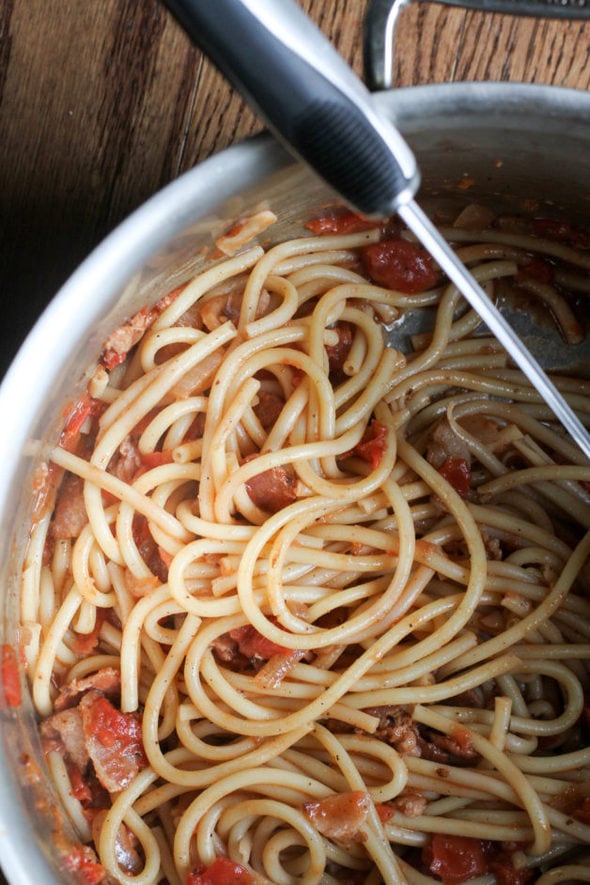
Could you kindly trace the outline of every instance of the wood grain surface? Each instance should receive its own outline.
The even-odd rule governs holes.
[[[0,0],[0,259],[3,315],[0,370],[5,368],[35,316],[86,254],[119,222],[151,194],[202,159],[261,128],[254,115],[193,46],[157,0]],[[459,79],[525,80],[587,89],[590,84],[589,25],[473,13],[423,2],[411,4],[401,14],[396,41],[395,84],[403,85]],[[362,24],[368,0],[300,0],[304,7],[359,73],[362,69]]]

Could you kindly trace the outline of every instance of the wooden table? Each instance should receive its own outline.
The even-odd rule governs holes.
[[[187,39],[158,0],[0,0],[0,219],[0,259],[3,312],[0,372],[7,364],[34,318],[79,262],[120,220],[163,185],[207,156],[261,128],[257,119]],[[506,79],[542,82],[586,89],[590,86],[589,26],[578,23],[554,22],[470,13],[432,3],[415,3],[403,11],[398,30],[395,81],[400,85],[457,79]],[[357,70],[361,70],[362,21],[368,0],[301,0],[304,7]]]
[[[158,189],[202,159],[261,128],[252,113],[188,41],[157,0],[0,0],[0,256],[2,308],[0,372],[5,368],[35,316],[80,261],[120,220]],[[399,85],[458,79],[493,79],[533,81],[587,89],[590,85],[590,25],[469,13],[424,2],[404,9],[398,29],[395,80]],[[367,0],[301,0],[304,7],[360,73],[361,67],[361,28]]]

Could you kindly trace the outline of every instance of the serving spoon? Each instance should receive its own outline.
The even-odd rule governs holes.
[[[352,207],[369,218],[384,219],[396,213],[430,253],[516,363],[585,455],[590,459],[590,434],[522,341],[414,199],[421,178],[413,153],[393,124],[377,112],[369,91],[323,34],[293,0],[163,0],[188,34],[251,104],[289,151],[308,165]]]

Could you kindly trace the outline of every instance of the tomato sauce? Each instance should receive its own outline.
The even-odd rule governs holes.
[[[387,288],[407,294],[418,294],[436,286],[440,280],[441,273],[433,258],[423,246],[403,239],[389,239],[365,247],[360,254],[365,270],[374,282]]]

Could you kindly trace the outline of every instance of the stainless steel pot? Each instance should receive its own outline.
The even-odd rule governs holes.
[[[301,223],[331,197],[309,172],[293,162],[269,137],[260,137],[216,155],[164,189],[130,217],[96,249],[60,291],[31,332],[7,374],[0,390],[0,411],[8,425],[0,437],[0,570],[1,604],[0,643],[16,644],[20,569],[32,499],[32,478],[35,465],[57,433],[64,404],[83,388],[109,331],[134,311],[198,271],[204,260],[200,253],[235,218],[268,204],[281,220],[271,231],[276,240],[302,232]],[[424,179],[420,199],[425,206],[457,207],[476,201],[506,211],[553,215],[588,225],[590,201],[590,93],[553,87],[497,83],[458,83],[380,92],[375,98],[381,111],[394,119],[416,153]],[[60,850],[69,834],[44,775],[31,706],[25,694],[22,709],[12,710],[0,704],[0,862],[11,884],[68,881],[59,864]],[[518,3],[530,11],[589,12],[585,0],[533,3]],[[506,9],[507,1],[466,0],[462,5]]]

